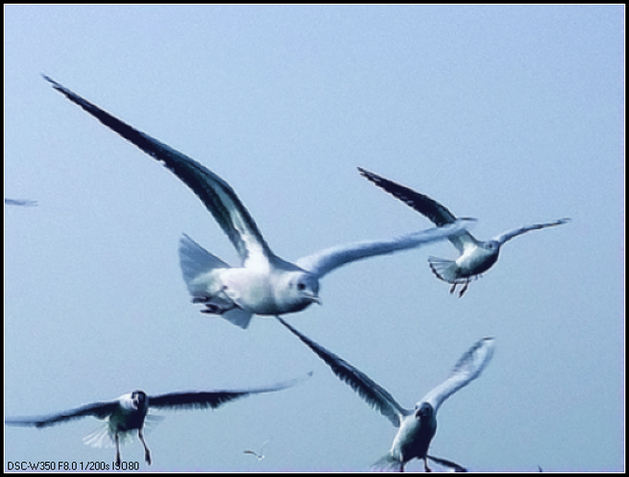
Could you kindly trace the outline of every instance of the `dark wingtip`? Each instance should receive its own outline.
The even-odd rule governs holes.
[[[47,75],[43,73],[41,73],[41,75],[43,78],[44,79],[50,83],[57,89],[63,88],[60,84]]]
[[[357,167],[359,174],[368,179],[368,180],[375,181],[380,178],[380,176],[361,167]]]
[[[43,73],[42,72],[42,77],[51,84],[54,89],[60,92],[65,95],[71,99],[72,96],[74,96],[74,93],[56,81],[50,77]]]

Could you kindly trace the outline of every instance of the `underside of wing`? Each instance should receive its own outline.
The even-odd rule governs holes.
[[[97,119],[103,124],[117,133],[163,164],[190,188],[201,200],[212,214],[234,245],[243,261],[252,253],[270,253],[268,247],[254,221],[231,187],[218,176],[199,163],[144,133],[130,126],[48,77],[43,76],[56,89]]]
[[[549,223],[537,224],[523,226],[501,234],[492,239],[501,244],[503,244],[508,241],[517,236],[533,230],[538,230],[543,228],[555,226],[559,225],[564,224],[572,220],[568,218],[564,218]]]
[[[269,386],[249,389],[237,390],[199,391],[169,393],[149,397],[149,407],[154,408],[191,409],[205,409],[210,408],[214,409],[228,402],[245,397],[249,395],[263,393],[278,391],[291,387],[303,381],[306,378],[299,378],[275,384]],[[306,376],[308,377],[313,373],[310,373]]]
[[[412,208],[426,217],[438,226],[449,224],[454,222],[456,218],[446,207],[436,201],[425,195],[359,167],[360,174],[372,182],[376,185],[405,203]]]
[[[91,404],[75,409],[55,414],[44,416],[6,419],[5,423],[10,425],[36,427],[41,428],[76,419],[91,416],[102,419],[110,415],[116,410],[119,405],[117,401],[112,402],[98,403]]]
[[[365,258],[397,252],[418,247],[425,244],[455,237],[460,234],[466,234],[465,229],[468,224],[468,220],[458,220],[451,224],[405,235],[386,240],[378,240],[357,242],[331,247],[295,261],[297,265],[315,275],[320,277],[345,264]]]
[[[277,318],[280,322],[318,355],[328,365],[341,381],[345,382],[365,400],[370,405],[375,408],[392,422],[394,426],[399,427],[401,421],[400,416],[407,415],[410,411],[406,410],[400,406],[390,394],[366,375],[345,361],[299,332],[278,316]]]
[[[442,383],[433,389],[422,398],[421,402],[426,402],[432,405],[436,412],[442,403],[451,395],[477,378],[488,364],[493,354],[494,342],[494,338],[483,338],[475,343],[459,360],[451,372],[450,376]]]

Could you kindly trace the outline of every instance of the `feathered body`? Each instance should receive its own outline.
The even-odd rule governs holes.
[[[150,451],[144,439],[143,428],[150,408],[176,409],[215,409],[225,403],[253,394],[277,391],[293,386],[304,379],[303,378],[280,383],[265,387],[239,390],[204,391],[176,392],[152,396],[148,396],[144,391],[138,390],[121,396],[114,401],[93,403],[78,408],[47,416],[9,419],[4,420],[10,425],[42,428],[68,421],[90,416],[106,420],[106,427],[87,436],[83,439],[86,444],[97,446],[103,445],[103,439],[109,437],[116,447],[116,461],[119,465],[121,461],[120,450],[120,442],[128,436],[130,432],[137,430],[138,438],[142,444],[145,452],[145,461],[150,465],[152,460]]]
[[[365,258],[414,248],[427,243],[444,239],[465,229],[465,223],[455,223],[446,228],[413,233],[391,239],[352,243],[323,250],[290,263],[275,255],[263,237],[253,218],[232,187],[223,179],[198,162],[127,124],[48,77],[44,76],[56,90],[118,134],[164,165],[193,191],[212,215],[234,246],[241,260],[240,267],[232,267],[206,250],[187,236],[182,239],[179,251],[183,276],[194,303],[206,305],[202,312],[220,315],[243,329],[247,327],[253,315],[277,315],[299,312],[313,303],[319,303],[319,279],[331,271],[345,264]]]
[[[527,232],[566,223],[571,219],[565,218],[547,223],[523,226],[501,234],[488,241],[479,241],[468,231],[452,236],[448,238],[459,252],[459,256],[454,260],[435,257],[429,257],[429,265],[433,273],[440,279],[452,285],[450,292],[455,293],[457,285],[462,285],[458,297],[462,297],[472,280],[478,278],[497,262],[502,245],[513,238]],[[429,219],[438,227],[446,226],[460,220],[448,208],[429,197],[400,184],[387,179],[364,169],[358,168],[361,175],[376,185],[400,200]]]
[[[425,468],[429,472],[427,460],[432,460],[457,471],[465,471],[465,468],[451,461],[428,454],[430,444],[437,430],[436,414],[442,403],[450,396],[477,378],[488,364],[493,354],[494,338],[484,338],[476,342],[458,361],[447,379],[427,393],[415,406],[413,411],[401,406],[391,394],[362,372],[341,358],[298,331],[279,316],[279,321],[305,344],[327,364],[338,378],[349,385],[363,399],[388,419],[398,429],[389,452],[375,463],[375,467],[388,468],[403,471],[406,464],[414,458],[423,460]]]

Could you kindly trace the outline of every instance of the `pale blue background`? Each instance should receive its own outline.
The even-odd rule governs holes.
[[[166,418],[147,435],[156,470],[363,471],[388,450],[396,430],[331,373],[326,365],[274,320],[256,317],[247,331],[201,313],[190,301],[178,267],[177,242],[184,231],[229,263],[238,263],[233,247],[196,197],[173,175],[58,94],[39,75],[45,73],[124,120],[207,165],[234,186],[276,253],[289,260],[337,243],[390,236],[431,226],[429,221],[357,175],[359,165],[435,197],[458,215],[478,217],[474,233],[483,240],[517,226],[571,216],[571,224],[522,236],[505,246],[499,264],[458,299],[428,270],[427,255],[455,257],[455,249],[448,243],[346,266],[322,280],[322,305],[288,317],[293,325],[370,375],[408,408],[445,377],[459,356],[477,339],[490,335],[497,337],[495,358],[482,377],[444,404],[431,452],[478,470],[624,471],[624,5],[567,7],[141,6],[5,6],[5,197],[37,199],[38,208],[5,207],[5,411],[9,416],[43,414],[115,397],[139,387],[152,394],[180,390],[265,385],[314,371],[314,377],[296,389],[244,399],[215,411],[161,412]],[[9,461],[112,461],[114,450],[85,447],[80,440],[99,425],[93,418],[42,430],[5,427],[5,470]],[[141,445],[135,440],[123,449],[123,459],[142,461]],[[242,453],[269,440],[264,461]],[[422,470],[417,460],[407,470]]]

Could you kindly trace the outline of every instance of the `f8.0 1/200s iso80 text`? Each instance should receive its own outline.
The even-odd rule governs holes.
[[[6,471],[96,471],[119,470],[126,471],[139,470],[140,466],[139,461],[121,461],[120,463],[100,461],[7,461]]]

